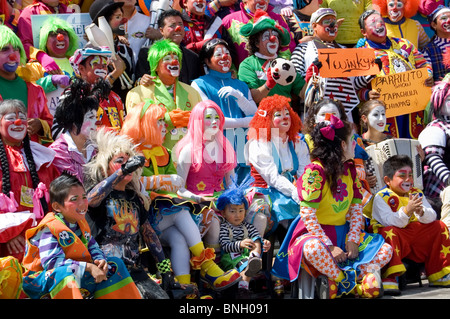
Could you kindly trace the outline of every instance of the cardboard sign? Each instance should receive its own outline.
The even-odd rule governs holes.
[[[336,78],[341,77],[348,77],[378,74],[380,72],[378,67],[374,60],[375,60],[375,54],[373,49],[369,48],[344,48],[340,49],[322,48],[318,50],[319,60],[322,64],[320,71],[320,76],[324,78],[328,78],[332,77]]]
[[[63,20],[67,21],[73,28],[79,39],[79,48],[82,48],[88,42],[85,38],[85,27],[93,22],[88,13],[71,13],[69,14],[54,14],[50,15],[46,14],[42,15],[31,15],[32,30],[33,38],[33,45],[35,48],[39,48],[39,36],[41,28],[43,24],[49,17],[54,16]]]
[[[424,82],[429,76],[426,68],[417,69],[390,75],[377,77],[372,80],[372,89],[377,90],[380,94],[380,99],[384,101],[386,105],[386,117],[393,117],[419,111],[424,110],[430,100],[431,94],[431,88],[424,85]]]

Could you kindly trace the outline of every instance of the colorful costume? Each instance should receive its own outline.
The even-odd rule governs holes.
[[[446,253],[450,246],[450,240],[448,236],[448,229],[442,221],[436,219],[436,213],[430,205],[419,189],[414,188],[406,195],[402,197],[398,195],[386,187],[379,191],[374,198],[371,225],[374,232],[382,235],[385,239],[393,248],[396,253],[392,257],[389,263],[383,270],[383,277],[390,279],[395,283],[395,277],[399,276],[404,273],[406,269],[401,260],[407,258],[418,263],[425,263],[425,271],[431,284],[438,284],[435,282],[450,273],[450,255]],[[424,213],[422,218],[413,213],[410,218],[405,212],[405,208],[409,200],[409,195],[420,194],[422,198],[422,206]],[[446,282],[441,282],[442,285],[449,285],[448,278]]]
[[[375,57],[381,59],[383,66],[378,76],[381,76],[398,73],[414,69],[423,68],[427,69],[430,78],[433,74],[431,66],[424,57],[412,43],[406,39],[386,37],[386,45],[373,42],[368,40],[363,47],[375,49]],[[420,111],[391,118],[387,118],[387,126],[388,134],[396,138],[410,138],[417,139],[424,126],[424,112]]]
[[[37,299],[49,297],[53,299],[80,299],[91,295],[99,299],[116,299],[121,298],[140,299],[141,297],[123,262],[118,258],[111,258],[107,259],[91,235],[89,227],[86,221],[82,220],[75,224],[68,223],[62,215],[51,212],[47,214],[38,226],[27,231],[27,251],[23,261],[23,265],[25,269],[23,285],[23,290],[30,298]],[[93,263],[96,260],[108,260],[108,279],[96,284],[91,274],[86,271],[86,263]]]
[[[385,243],[381,236],[362,232],[363,227],[363,220],[360,189],[361,185],[357,176],[354,164],[348,161],[344,163],[344,174],[338,179],[336,193],[332,192],[323,167],[320,161],[315,161],[306,167],[305,172],[299,180],[297,185],[301,206],[300,215],[293,221],[277,256],[273,268],[273,273],[278,276],[292,281],[297,280],[302,267],[316,278],[320,273],[335,279],[342,269],[346,276],[343,284],[339,283],[337,295],[347,294],[351,292],[356,285],[356,281],[364,277],[372,266],[383,267],[392,251]],[[348,260],[340,265],[332,258],[328,246],[337,246],[345,251],[345,244],[347,240],[359,244],[359,258]],[[323,259],[315,256],[320,255]]]

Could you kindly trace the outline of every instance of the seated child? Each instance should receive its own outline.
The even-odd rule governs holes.
[[[48,298],[57,299],[79,299],[90,297],[101,299],[115,299],[119,298],[136,299],[141,299],[141,295],[120,258],[106,258],[104,254],[91,234],[90,229],[85,219],[88,203],[85,190],[78,178],[63,171],[61,176],[55,179],[50,186],[50,201],[53,212],[49,212],[36,228],[29,229],[26,233],[26,253],[22,263],[25,269],[23,281],[23,291],[32,299]]]
[[[262,265],[261,254],[269,250],[271,245],[270,241],[262,238],[255,226],[245,220],[247,211],[249,204],[245,194],[246,189],[250,187],[250,185],[253,180],[249,175],[239,186],[233,185],[222,193],[217,200],[216,207],[220,211],[223,218],[220,226],[219,241],[222,253],[221,260],[221,265],[224,270],[232,269],[236,268],[241,275],[242,280],[239,282],[238,291],[238,297],[247,298],[249,291],[249,282],[261,269]]]
[[[401,260],[407,258],[418,263],[425,263],[425,270],[429,280],[430,286],[450,286],[450,269],[448,265],[450,261],[450,254],[444,252],[450,245],[447,226],[441,221],[436,219],[436,213],[420,190],[413,187],[412,161],[407,155],[395,155],[385,161],[383,165],[384,179],[386,187],[379,191],[374,198],[371,225],[375,233],[380,233],[393,248],[395,252],[390,261],[382,270],[384,292],[388,294],[400,294],[398,287],[397,277],[407,271]]]

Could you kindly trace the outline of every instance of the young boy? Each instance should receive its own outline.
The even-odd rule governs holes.
[[[407,270],[401,261],[406,258],[418,263],[425,263],[425,270],[429,280],[430,286],[443,286],[450,287],[450,242],[448,228],[442,221],[436,219],[436,213],[420,190],[413,187],[412,162],[407,155],[395,155],[385,161],[383,165],[384,179],[386,187],[379,191],[374,198],[371,225],[375,233],[379,233],[384,237],[386,242],[392,246],[395,252],[390,261],[382,270],[384,293],[389,294],[400,294],[397,278]]]
[[[78,178],[65,172],[50,184],[50,201],[53,211],[48,213],[36,228],[29,229],[26,233],[26,252],[22,263],[25,269],[23,283],[23,290],[31,299],[47,298],[58,299],[78,299],[87,298],[110,299],[124,298],[131,299],[141,299],[141,296],[121,259],[113,257],[107,259],[92,236],[85,217],[88,206],[88,202],[85,190]]]
[[[239,282],[238,291],[238,298],[248,299],[249,295],[249,281],[258,273],[262,266],[261,254],[270,249],[271,243],[261,237],[256,227],[245,220],[248,207],[248,202],[245,193],[247,182],[250,178],[246,178],[239,187],[231,187],[222,193],[218,198],[216,205],[217,209],[221,211],[222,221],[220,226],[219,241],[222,253],[221,260],[221,265],[222,269],[227,270],[235,268],[240,272],[242,280]]]

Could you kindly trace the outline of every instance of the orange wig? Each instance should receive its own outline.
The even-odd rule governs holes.
[[[407,18],[411,18],[417,14],[419,8],[420,2],[420,0],[401,0],[401,1],[404,5],[404,17]],[[372,4],[373,8],[379,12],[380,12],[381,16],[386,17],[388,16],[388,11],[387,6],[388,2],[393,0],[372,0]]]
[[[249,127],[248,136],[249,140],[254,139],[265,139],[270,142],[271,138],[271,133],[273,114],[277,111],[281,111],[285,108],[288,109],[291,119],[291,126],[288,132],[289,141],[295,141],[300,137],[298,135],[302,128],[302,123],[300,118],[290,105],[291,99],[286,97],[275,94],[275,95],[264,98],[259,104],[258,109],[250,122]]]
[[[160,130],[158,129],[157,122],[160,119],[164,119],[166,109],[164,107],[154,104],[150,104],[150,102],[143,102],[136,105],[128,111],[122,128],[120,134],[126,135],[132,139],[134,143],[139,144],[137,148],[140,150],[148,148],[148,145],[155,146],[161,146],[163,141]]]

